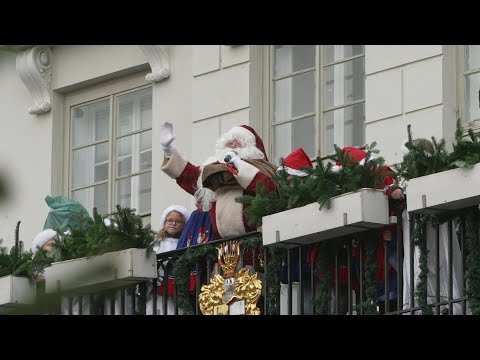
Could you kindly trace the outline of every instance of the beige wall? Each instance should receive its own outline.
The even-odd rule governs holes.
[[[439,45],[397,45],[393,46],[379,45],[366,45],[366,138],[367,144],[377,140],[378,146],[387,163],[391,164],[401,161],[403,155],[400,150],[402,144],[407,138],[407,125],[411,123],[413,136],[429,138],[434,135],[437,139],[444,137],[451,141],[455,125],[455,73],[453,47],[443,47]]]
[[[26,247],[30,247],[34,236],[43,228],[44,222],[49,209],[44,200],[45,196],[50,194],[52,135],[51,118],[49,114],[37,116],[28,114],[28,108],[33,105],[32,97],[16,73],[16,54],[12,52],[6,52],[0,51],[0,97],[1,101],[0,110],[0,173],[7,181],[9,187],[8,198],[0,202],[0,236],[4,241],[4,245],[11,247],[14,241],[14,232],[17,221],[22,221],[20,229],[20,238],[24,243]]]

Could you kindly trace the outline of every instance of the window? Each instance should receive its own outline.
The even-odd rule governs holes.
[[[298,147],[302,147],[312,159],[334,152],[334,143],[341,147],[350,145],[355,146],[363,145],[365,137],[365,94],[364,45],[276,45],[270,47],[270,94],[270,134],[273,158],[276,163]]]
[[[458,97],[460,116],[464,121],[469,122],[470,127],[477,129],[480,128],[480,45],[467,45],[463,46],[458,46],[457,51],[458,64],[460,76],[459,75]]]
[[[69,129],[70,133],[69,178],[69,195],[79,201],[91,212],[95,206],[101,215],[114,211],[116,204],[137,209],[137,214],[144,215],[149,214],[151,210],[152,131],[152,87],[148,86],[115,93],[75,105],[75,99],[70,99],[68,106],[70,117]]]

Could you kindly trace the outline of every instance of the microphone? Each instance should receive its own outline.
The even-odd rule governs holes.
[[[229,163],[231,159],[231,156],[230,155],[226,155],[224,159],[224,162]],[[236,151],[232,151],[237,155],[238,153]]]

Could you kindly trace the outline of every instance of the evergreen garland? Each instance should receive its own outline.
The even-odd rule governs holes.
[[[269,255],[266,267],[266,286],[267,292],[266,297],[267,311],[267,315],[280,315],[280,294],[281,284],[280,275],[282,260],[282,249],[274,246],[272,247],[268,247],[268,251]]]
[[[399,178],[407,180],[440,172],[445,171],[451,168],[451,162],[446,150],[446,144],[444,139],[437,141],[435,137],[431,137],[432,141],[431,142],[425,139],[413,139],[411,129],[411,125],[407,125],[408,139],[405,146],[409,151],[408,154],[404,155],[402,163],[395,166]]]
[[[427,248],[426,234],[425,227],[428,220],[430,220],[428,216],[420,214],[412,214],[409,221],[414,221],[415,227],[413,232],[411,235],[411,240],[415,246],[419,248],[419,266],[420,272],[415,294],[418,300],[418,303],[424,315],[433,315],[433,309],[428,305],[427,301],[428,291],[427,293],[428,283],[428,257],[429,251]]]
[[[459,120],[458,118],[456,126],[455,139],[456,143],[453,144],[453,151],[450,155],[450,161],[451,167],[466,168],[471,168],[476,164],[480,162],[480,135],[478,132],[476,135],[472,129],[468,129],[467,133],[469,137],[464,136],[464,130],[462,127],[460,118]]]
[[[1,277],[9,275],[20,276],[30,276],[31,274],[30,270],[31,256],[31,252],[24,250],[23,242],[19,238],[19,233],[20,221],[18,221],[15,230],[15,241],[14,245],[10,250],[10,252],[8,252],[7,248],[1,245],[3,243],[3,239],[0,239],[0,278]]]
[[[330,292],[330,286],[332,279],[332,273],[333,261],[335,254],[331,251],[331,247],[327,246],[327,242],[322,242],[324,243],[319,244],[319,249],[316,264],[316,276],[320,279],[319,290],[318,294],[313,302],[315,310],[315,314],[320,315],[329,315],[329,308],[328,306],[331,299]]]
[[[348,152],[344,154],[340,148],[335,145],[335,154],[323,159],[318,157],[314,168],[305,167],[301,169],[309,175],[303,178],[293,176],[289,181],[287,172],[282,171],[278,174],[273,176],[272,179],[276,185],[276,190],[268,193],[262,183],[257,183],[256,196],[246,195],[237,197],[236,201],[247,206],[244,212],[250,225],[261,226],[262,222],[262,217],[290,209],[304,206],[316,202],[320,203],[320,208],[330,208],[333,197],[364,188],[375,188],[383,183],[385,175],[395,177],[394,173],[387,171],[382,157],[371,158],[373,154],[378,154],[380,150],[376,149],[376,141],[365,147],[366,156],[364,165],[360,165],[357,161],[353,160]],[[342,164],[341,170],[337,172],[332,171],[332,162],[324,163],[324,159],[338,161]],[[282,166],[285,163],[281,159]]]
[[[364,281],[365,300],[360,305],[363,315],[371,315],[378,314],[377,307],[377,275],[379,268],[376,259],[376,237],[374,231],[368,231],[362,235],[363,242],[361,240],[359,246],[363,246],[364,243],[367,254],[365,262]],[[386,294],[386,299],[388,299],[388,294]]]

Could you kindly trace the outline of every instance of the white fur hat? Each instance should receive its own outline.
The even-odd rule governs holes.
[[[183,215],[186,224],[188,221],[190,216],[190,212],[184,207],[180,205],[171,205],[165,209],[160,220],[160,226],[162,229],[164,225],[168,214],[173,211],[179,212],[179,213]]]
[[[34,256],[40,247],[41,248],[51,239],[55,237],[57,233],[54,230],[50,229],[46,229],[37,234],[33,241],[32,247],[31,250],[33,254]]]

